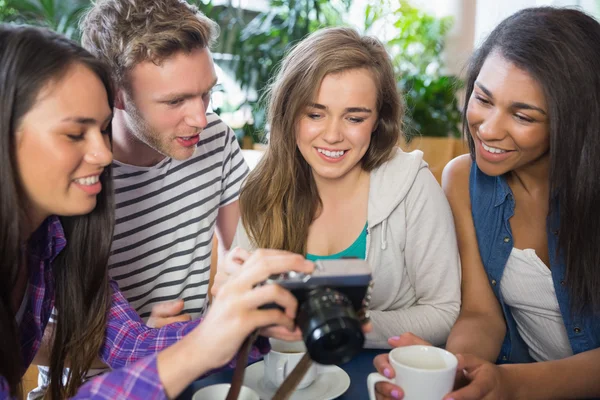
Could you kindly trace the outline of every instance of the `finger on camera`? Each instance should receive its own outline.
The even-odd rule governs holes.
[[[250,319],[253,329],[259,329],[268,327],[279,326],[289,330],[293,330],[295,325],[294,320],[286,315],[281,311],[277,309],[257,309],[250,312]]]
[[[404,394],[401,388],[388,382],[379,382],[375,384],[376,399],[381,400],[395,399],[394,400],[402,399]]]
[[[243,267],[243,264],[230,260],[220,261],[217,265],[217,269],[216,276],[227,279],[239,273]]]
[[[284,313],[290,318],[295,318],[297,308],[298,304],[296,298],[289,291],[278,285],[264,285],[253,289],[244,294],[244,303],[248,308],[253,309],[270,304],[275,304],[284,309]]]
[[[377,355],[374,359],[373,363],[377,371],[381,374],[389,378],[393,378],[395,376],[395,372],[389,361],[389,354],[383,354]]]
[[[226,255],[225,259],[226,263],[226,266],[232,266],[236,265],[239,266],[245,262],[251,255],[250,252],[240,247],[236,247],[229,250]]]
[[[268,249],[258,249],[250,256],[246,262],[254,268],[260,268],[269,270],[269,274],[287,272],[293,270],[295,271],[309,273],[313,271],[314,265],[312,262],[308,261],[301,255],[287,251]]]
[[[217,265],[217,270],[214,276],[213,283],[211,289],[211,293],[214,297],[218,292],[222,286],[223,286],[235,276],[239,269],[241,269],[241,266],[236,264],[236,267],[229,267],[221,262]]]
[[[281,326],[272,326],[261,329],[260,334],[261,336],[268,337],[290,342],[300,341],[303,339],[302,334],[299,328],[297,326],[292,332],[285,327]]]
[[[291,271],[310,273],[314,270],[314,264],[305,260],[302,256],[289,253],[282,255],[276,255],[268,256],[260,255],[255,258],[255,252],[252,257],[245,263],[238,276],[237,284],[251,287],[268,279],[271,275],[275,275]]]

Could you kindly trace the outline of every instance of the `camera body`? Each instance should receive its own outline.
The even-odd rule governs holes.
[[[368,309],[371,296],[372,281],[371,270],[366,261],[358,259],[337,259],[335,260],[318,260],[315,264],[315,269],[312,274],[292,272],[270,277],[266,283],[279,285],[287,289],[296,297],[298,304],[296,323],[300,329],[308,352],[313,360],[321,364],[342,364],[348,361],[362,349],[364,342],[364,335],[362,331],[362,325],[368,322]]]

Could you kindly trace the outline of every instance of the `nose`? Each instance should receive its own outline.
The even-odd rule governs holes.
[[[343,141],[344,138],[340,122],[332,118],[325,128],[325,130],[322,136],[323,140],[329,144],[337,143]]]
[[[92,165],[95,165],[101,167],[105,167],[111,163],[113,158],[112,156],[112,152],[110,148],[110,142],[107,136],[99,133],[90,138],[89,143],[84,159],[87,162]]]
[[[505,124],[503,122],[503,117],[500,112],[491,112],[485,116],[485,117],[478,127],[478,133],[481,139],[488,141],[500,140],[504,138],[506,134]]]
[[[196,128],[199,130],[203,130],[208,124],[207,119],[206,112],[208,105],[204,103],[203,99],[198,99],[195,101],[190,101],[189,103],[188,110],[186,110],[186,115],[184,119],[185,122],[188,126]]]

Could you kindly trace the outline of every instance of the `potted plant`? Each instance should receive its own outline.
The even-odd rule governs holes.
[[[384,3],[377,6],[368,5],[365,12],[365,32],[374,34],[383,26],[389,39],[384,42],[392,57],[397,77],[398,88],[402,93],[407,108],[404,123],[405,136],[400,145],[406,150],[421,149],[434,174],[439,182],[444,165],[458,154],[467,151],[460,139],[461,112],[459,108],[456,94],[463,84],[459,78],[445,73],[442,55],[446,36],[453,23],[452,17],[437,18],[413,6],[407,0],[401,0],[396,8],[392,8],[391,3]]]

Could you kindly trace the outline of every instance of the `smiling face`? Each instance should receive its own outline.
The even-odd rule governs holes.
[[[529,165],[548,155],[549,147],[549,130],[547,105],[541,85],[526,72],[508,61],[496,52],[492,52],[485,61],[477,78],[467,107],[467,119],[470,133],[474,141],[477,166],[487,175],[498,176]]]
[[[96,207],[96,197],[102,189],[99,178],[104,169],[112,160],[108,130],[110,124],[111,112],[105,88],[99,78],[88,68],[80,64],[74,64],[61,80],[48,84],[40,93],[35,104],[29,112],[25,114],[17,132],[16,141],[16,154],[19,177],[27,198],[26,210],[33,223],[40,223],[50,215],[67,216],[88,214]]]
[[[361,160],[369,147],[372,133],[375,130],[378,118],[377,109],[377,88],[371,72],[365,69],[356,69],[337,74],[327,75],[322,81],[313,103],[303,110],[296,125],[296,138],[298,149],[312,169],[315,180],[338,180],[359,172],[361,168]]]
[[[126,121],[128,130],[139,140],[147,145],[161,155],[171,157],[177,160],[185,160],[193,155],[201,132],[207,125],[206,113],[210,100],[211,91],[217,80],[215,68],[209,50],[202,48],[188,52],[178,52],[157,65],[150,61],[143,62],[135,66],[129,73],[129,89],[123,97],[123,106],[127,116]]]

